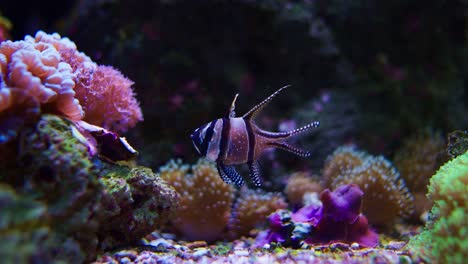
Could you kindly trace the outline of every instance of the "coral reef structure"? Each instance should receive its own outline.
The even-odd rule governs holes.
[[[1,198],[4,206],[0,219],[0,237],[10,239],[11,244],[6,244],[0,250],[5,250],[26,241],[21,247],[25,251],[14,251],[9,254],[44,256],[43,260],[54,259],[75,262],[94,259],[100,252],[138,240],[158,227],[164,225],[177,203],[177,193],[149,169],[140,167],[131,168],[105,163],[90,157],[87,140],[77,129],[74,122],[55,115],[43,114],[35,125],[26,127],[21,131],[18,141],[18,150],[16,162],[3,164],[0,173]],[[35,243],[42,240],[43,244],[35,245]]]
[[[240,198],[239,196],[235,203],[228,227],[231,238],[237,238],[243,235],[248,235],[251,230],[264,224],[268,216],[269,215],[279,209],[285,209],[287,205],[282,195],[278,193],[268,193],[258,190],[241,190]]]
[[[447,154],[453,158],[454,158],[468,151],[468,130],[466,131],[457,130],[450,133],[447,138],[448,139],[447,148]]]
[[[160,174],[163,180],[166,180],[180,194],[180,204],[174,216],[171,220],[173,226],[185,237],[190,240],[200,240],[213,241],[220,238],[224,229],[228,223],[231,212],[231,208],[234,197],[234,188],[230,185],[223,182],[219,175],[215,166],[201,158],[196,164],[191,167],[192,174],[188,173],[189,167],[186,165],[182,165],[180,161],[171,160],[168,164],[160,168]]]
[[[465,263],[468,256],[468,152],[465,153],[450,161],[443,165],[431,179],[429,187],[428,198],[434,202],[430,219],[426,225],[426,230],[420,234],[412,238],[407,248],[417,257],[427,262],[442,263]]]
[[[296,172],[291,175],[288,180],[284,191],[288,200],[290,204],[294,205],[299,206],[303,205],[304,195],[310,193],[319,193],[322,189],[322,187],[317,179],[315,179],[306,172]]]
[[[365,216],[360,214],[360,210],[363,193],[356,184],[342,185],[332,192],[328,189],[324,190],[319,197],[324,205],[309,205],[292,214],[286,210],[281,210],[276,212],[269,216],[270,225],[270,229],[263,231],[257,236],[256,243],[256,247],[261,247],[266,244],[274,242],[295,247],[299,247],[304,243],[312,244],[323,243],[328,243],[334,241],[341,241],[347,243],[357,242],[360,246],[371,247],[378,245],[378,236],[374,231],[370,230]]]

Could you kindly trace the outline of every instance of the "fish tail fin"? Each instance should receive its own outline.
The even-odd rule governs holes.
[[[252,119],[256,116],[256,114],[260,112],[268,103],[282,91],[290,86],[291,85],[287,85],[279,89],[272,94],[260,103],[255,106],[242,117],[247,120]]]

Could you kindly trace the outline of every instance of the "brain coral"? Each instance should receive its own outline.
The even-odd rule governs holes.
[[[159,170],[161,177],[174,187],[176,191],[180,194],[180,204],[172,221],[174,227],[189,240],[200,240],[213,241],[220,237],[229,220],[231,213],[231,207],[234,197],[234,188],[230,185],[223,182],[220,177],[214,165],[202,159],[190,168],[193,174],[187,174],[188,170],[188,165],[182,165],[180,161],[171,161]]]
[[[278,193],[267,193],[260,190],[242,190],[242,192],[234,205],[231,219],[229,223],[229,231],[232,238],[236,238],[244,235],[248,235],[251,230],[265,223],[267,216],[279,209],[285,209],[287,205],[282,195]]]
[[[427,263],[465,263],[468,256],[468,152],[467,152],[448,162],[440,168],[430,181],[428,197],[435,203],[431,211],[432,216],[426,226],[426,230],[417,236],[412,238],[408,246],[415,256],[419,258],[423,258]]]
[[[364,193],[363,200],[363,212],[367,217],[370,224],[382,227],[389,226],[399,217],[407,217],[413,212],[413,197],[405,186],[404,180],[400,178],[399,174],[389,161],[381,157],[374,157],[364,154],[352,155],[348,158],[349,154],[344,155],[343,153],[350,153],[349,151],[345,152],[341,151],[339,155],[333,154],[332,158],[328,161],[326,168],[337,168],[338,173],[328,175],[331,188],[335,188],[340,185],[353,183],[358,185]],[[356,162],[357,166],[348,162],[350,160]],[[337,159],[336,157],[347,157],[344,162],[342,158]],[[328,164],[335,161],[339,164]],[[345,166],[342,164],[349,164]]]
[[[88,120],[94,124],[119,131],[124,131],[129,127],[134,126],[136,122],[142,120],[141,110],[131,88],[132,82],[110,67],[98,66],[86,55],[77,51],[75,44],[67,38],[61,38],[57,33],[50,35],[39,30],[34,37],[28,36],[22,41],[5,41],[0,44],[0,117],[3,121],[12,115],[21,118],[41,113],[51,113],[67,117],[72,120]]]

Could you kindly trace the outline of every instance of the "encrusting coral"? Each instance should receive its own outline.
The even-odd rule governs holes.
[[[30,254],[52,254],[61,250],[68,251],[67,247],[76,248],[78,256],[71,258],[66,257],[67,262],[91,260],[100,252],[138,240],[166,222],[177,204],[177,193],[149,169],[141,167],[130,168],[102,162],[90,156],[86,139],[77,129],[74,122],[54,115],[44,114],[35,125],[25,127],[19,137],[19,147],[17,163],[2,165],[0,172],[0,185],[15,191],[13,198],[3,199],[7,206],[23,206],[7,215],[3,209],[0,219],[0,237],[6,236],[17,241],[47,237],[44,247],[34,247]],[[17,251],[18,255],[30,253]],[[0,193],[8,193],[0,189]]]
[[[307,173],[303,172],[296,172],[291,175],[288,180],[284,191],[288,200],[290,204],[299,206],[303,205],[304,195],[308,193],[318,193],[323,189],[318,180],[319,179],[315,179]]]
[[[22,123],[18,121],[13,125],[10,119],[27,119],[36,117],[41,113],[50,113],[60,115],[76,121],[82,119],[96,125],[119,132],[125,131],[142,119],[141,110],[135,98],[131,87],[133,83],[124,77],[115,69],[105,66],[99,66],[83,53],[78,51],[75,44],[67,38],[62,38],[56,33],[50,35],[39,30],[34,37],[27,35],[23,41],[5,41],[0,44],[0,120],[4,126],[13,126],[8,130],[2,131],[3,141],[7,141],[17,135],[13,133],[21,127]]]
[[[244,235],[247,236],[251,230],[264,224],[268,216],[275,211],[279,209],[285,209],[287,205],[282,195],[278,193],[269,193],[259,190],[241,190],[241,194],[237,199],[233,209],[232,215],[230,219],[228,228],[231,238],[237,238]]]
[[[428,196],[434,203],[429,220],[426,225],[426,230],[411,239],[408,245],[408,249],[417,257],[429,263],[465,263],[468,256],[468,152],[465,153],[450,161],[443,165],[431,179],[428,188]]]
[[[231,208],[234,197],[234,188],[230,185],[223,182],[220,177],[214,165],[202,159],[190,168],[193,174],[188,174],[188,165],[182,165],[180,161],[171,161],[160,169],[160,174],[163,180],[166,180],[180,194],[180,203],[171,221],[174,227],[189,240],[200,240],[213,241],[220,237],[225,227],[228,223],[231,212]]]
[[[324,167],[323,172],[325,187],[335,188],[341,185],[354,183],[358,185],[364,193],[363,200],[363,212],[367,217],[370,224],[379,227],[389,227],[400,217],[407,217],[413,212],[413,197],[405,185],[404,181],[390,162],[381,156],[374,157],[364,152],[360,152],[348,147],[343,147],[338,149],[328,158]]]
[[[366,217],[360,213],[361,204],[363,193],[356,184],[342,185],[332,192],[328,188],[319,195],[323,205],[308,205],[293,214],[286,210],[280,210],[274,213],[269,216],[270,228],[262,232],[257,236],[255,244],[257,247],[261,247],[268,243],[276,242],[286,246],[300,247],[304,243],[311,244],[324,243],[328,243],[332,241],[340,241],[348,243],[356,242],[365,247],[372,247],[378,245],[378,235],[373,231],[369,229],[368,223]]]

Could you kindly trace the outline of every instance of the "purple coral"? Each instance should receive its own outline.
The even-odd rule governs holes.
[[[326,243],[334,241],[340,241],[349,243],[356,242],[365,247],[372,247],[378,245],[378,235],[373,231],[369,229],[367,218],[360,213],[363,193],[356,184],[342,185],[332,192],[327,189],[322,192],[320,196],[323,205],[311,205],[303,207],[295,213],[291,214],[286,211],[278,211],[269,217],[270,223],[270,229],[260,233],[256,241],[256,246],[262,246],[268,243],[275,242],[279,242],[286,245],[298,246],[303,242],[311,244],[320,243]]]

